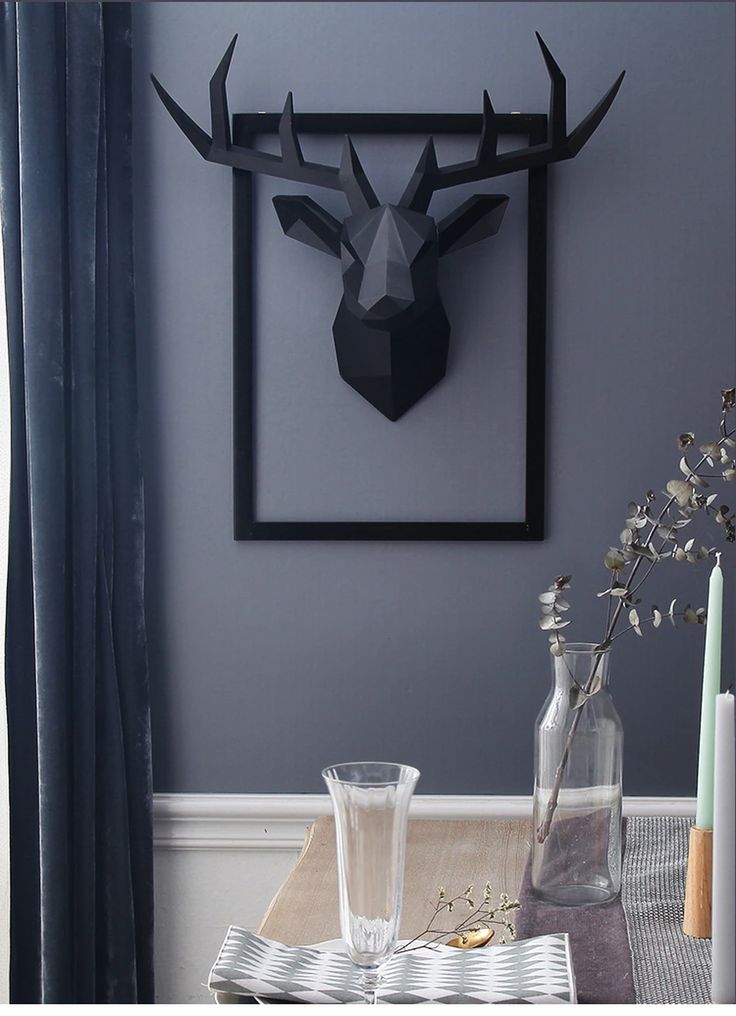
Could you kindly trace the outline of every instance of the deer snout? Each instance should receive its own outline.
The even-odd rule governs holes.
[[[369,263],[364,270],[357,298],[357,302],[365,316],[365,320],[381,321],[399,314],[411,306],[414,301],[414,291],[410,266],[387,261]]]

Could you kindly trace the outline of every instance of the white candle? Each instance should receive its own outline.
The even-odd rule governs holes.
[[[736,717],[734,694],[718,694],[716,699],[713,850],[712,961],[712,1003],[736,1003]]]
[[[696,818],[695,825],[701,829],[713,829],[714,732],[715,718],[715,699],[720,691],[721,677],[721,644],[723,583],[723,576],[720,566],[720,554],[716,554],[717,562],[710,575],[705,641],[700,733]]]

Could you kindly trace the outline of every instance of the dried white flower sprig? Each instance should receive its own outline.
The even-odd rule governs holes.
[[[503,928],[501,943],[505,945],[506,935],[511,939],[516,939],[516,929],[510,916],[521,909],[519,900],[513,900],[505,893],[500,893],[498,903],[493,903],[493,893],[490,883],[486,882],[483,888],[482,901],[475,902],[473,885],[468,886],[462,894],[449,897],[443,886],[438,889],[434,911],[425,929],[419,934],[396,950],[396,954],[408,952],[441,944],[449,939],[459,939],[459,947],[472,947],[474,941],[480,941],[484,944],[492,937],[494,925]],[[445,923],[447,916],[458,910],[462,916],[452,928],[439,928],[438,923]],[[491,931],[489,935],[479,938],[478,933],[484,930]]]

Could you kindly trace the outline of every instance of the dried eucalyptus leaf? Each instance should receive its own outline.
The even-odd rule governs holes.
[[[557,595],[553,592],[548,591],[543,593],[538,596],[538,599],[542,604],[549,605],[554,603]]]
[[[595,694],[601,689],[602,685],[602,679],[601,675],[597,673],[593,678],[591,683],[587,687],[587,696],[590,697]]]
[[[693,491],[691,484],[683,480],[670,480],[666,486],[666,492],[676,500],[677,504],[681,507],[688,505]]]
[[[690,432],[686,432],[679,435],[678,442],[678,446],[681,451],[684,451],[694,443],[695,437],[694,433]]]
[[[626,563],[622,553],[617,548],[611,548],[609,552],[604,559],[604,564],[607,569],[611,571],[620,571]]]
[[[564,621],[556,615],[550,615],[544,616],[539,620],[539,627],[543,630],[549,631],[552,630],[556,631],[570,624],[570,621]]]
[[[634,626],[633,630],[634,630],[636,634],[640,637],[643,637],[643,633],[641,628],[638,626]]]
[[[684,621],[689,624],[697,624],[699,619],[697,613],[688,605],[685,609],[683,617]]]
[[[654,628],[658,628],[661,624],[662,620],[662,615],[660,611],[655,607],[652,608],[653,626]]]
[[[569,696],[569,700],[570,708],[574,710],[581,708],[587,700],[588,696],[580,686],[575,686],[570,689]]]
[[[555,642],[550,645],[550,652],[553,656],[558,657],[564,656],[565,651],[565,645],[558,642]]]
[[[684,547],[685,551],[688,552],[691,550],[694,545],[695,541],[693,537],[692,539],[688,540]]]
[[[736,479],[736,469],[730,468],[722,472],[723,477],[728,483]]]
[[[700,446],[700,452],[704,455],[711,458],[716,458],[720,457],[720,445],[716,442],[709,442]]]
[[[639,617],[638,613],[635,608],[629,611],[629,620],[630,624],[635,626],[639,624]]]

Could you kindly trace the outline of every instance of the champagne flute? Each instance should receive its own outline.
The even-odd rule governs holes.
[[[400,920],[404,873],[405,846],[409,806],[420,773],[416,768],[396,763],[372,762],[348,762],[327,767],[322,773],[331,797],[335,816],[340,920],[342,934],[348,956],[361,972],[361,986],[366,1004],[375,1004],[381,968],[396,948]]]

